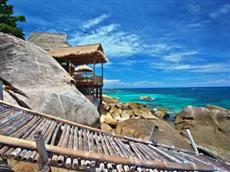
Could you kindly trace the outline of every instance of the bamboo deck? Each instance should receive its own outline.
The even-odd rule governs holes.
[[[173,171],[230,171],[230,166],[223,162],[204,155],[197,155],[194,153],[155,143],[149,142],[123,136],[116,135],[83,125],[56,117],[13,106],[3,101],[0,101],[0,156],[3,158],[11,158],[24,161],[37,162],[38,156],[36,145],[33,138],[36,131],[40,131],[42,132],[48,153],[50,165],[63,168],[87,171],[116,171],[120,172],[125,171],[158,171],[162,170]]]

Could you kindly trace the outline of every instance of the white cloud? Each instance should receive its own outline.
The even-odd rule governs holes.
[[[161,54],[163,51],[164,53],[169,51],[175,48],[180,48],[178,49],[182,48],[182,46],[174,44],[175,45],[171,45],[168,43],[157,43],[150,45],[146,45],[142,48],[144,48],[146,53],[146,51],[149,53],[153,55]]]
[[[163,57],[163,58],[165,61],[176,62],[180,62],[184,57],[189,56],[195,55],[199,53],[196,51],[188,51],[186,52],[180,52],[172,53],[168,55]]]
[[[228,64],[218,64],[220,63],[214,64],[206,64],[200,65],[182,64],[172,64],[160,63],[156,64],[152,64],[154,69],[158,69],[168,71],[185,71],[201,73],[221,73],[230,72],[230,65]]]
[[[121,83],[121,80],[115,79],[117,80],[114,80],[104,79],[104,84],[109,85],[111,85]]]
[[[230,84],[230,80],[224,79],[219,79],[217,80],[208,80],[209,83],[214,84],[225,84],[229,85]]]
[[[227,14],[230,12],[230,4],[225,4],[216,10],[211,12],[209,15],[212,19],[215,19],[222,15]]]
[[[144,81],[128,82],[124,82],[120,80],[117,79],[113,80],[104,79],[105,87],[109,88],[113,87],[111,88],[130,88],[151,87],[162,86],[163,84],[159,82],[153,81]]]
[[[78,31],[71,35],[72,38],[69,41],[70,44],[75,45],[86,44],[95,43],[99,42],[102,43],[105,53],[110,57],[111,55],[113,58],[120,57],[129,57],[136,54],[147,54],[151,56],[165,52],[170,50],[174,48],[181,48],[181,46],[177,45],[169,45],[171,44],[161,42],[157,43],[150,44],[144,43],[139,35],[123,31],[120,25],[114,23],[104,26],[102,26],[91,31],[86,33],[84,32]]]
[[[109,15],[108,14],[104,14],[102,15],[101,15],[95,18],[89,20],[83,23],[81,27],[84,29],[88,29],[95,26],[99,24],[109,17]]]
[[[109,24],[111,25],[103,26],[95,30],[93,30],[87,33],[79,32],[74,33],[76,34],[71,35],[72,39],[69,40],[70,44],[86,44],[99,42],[103,45],[105,52],[109,56],[117,57],[130,56],[139,52],[140,43],[140,38],[138,35],[125,32],[121,30],[119,25],[117,24]]]
[[[190,4],[186,4],[186,5],[188,12],[190,12],[192,14],[196,14],[200,12],[200,5],[198,4],[192,3],[188,3]]]
[[[189,28],[199,28],[203,26],[203,23],[202,22],[199,22],[195,23],[191,23],[187,25]]]
[[[162,85],[162,83],[154,81],[136,81],[138,82],[134,82],[133,85],[133,86],[138,87],[153,87]]]

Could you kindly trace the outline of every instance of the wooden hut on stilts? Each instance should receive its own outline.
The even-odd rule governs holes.
[[[69,72],[69,73],[75,80],[75,84],[79,91],[81,91],[98,109],[102,103],[103,86],[103,82],[104,72],[103,66],[108,60],[104,53],[101,43],[87,45],[73,46],[72,47],[64,40],[67,38],[67,34],[57,33],[32,32],[29,37],[28,41],[32,42],[45,50],[59,62],[65,70]],[[100,66],[96,65],[100,64]]]
[[[92,101],[94,105],[98,107],[102,104],[103,84],[104,73],[103,64],[107,62],[108,60],[103,51],[101,44],[97,43],[99,44],[94,44],[78,46],[63,48],[59,48],[51,49],[47,52],[52,56],[58,61],[62,64],[65,64],[64,68],[68,68],[69,74],[75,79],[76,83],[75,83],[77,88],[87,97]],[[95,66],[99,64],[100,64],[100,69],[98,72],[98,67]],[[92,68],[88,67],[89,64]]]

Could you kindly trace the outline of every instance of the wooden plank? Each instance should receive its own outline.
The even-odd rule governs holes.
[[[57,146],[49,145],[45,145],[48,152],[55,154],[63,155],[73,157],[79,157],[84,159],[95,160],[99,162],[110,162],[118,164],[135,165],[142,167],[142,166],[148,168],[166,169],[181,170],[190,170],[213,171],[216,169],[213,167],[208,165],[202,164],[178,163],[166,162],[162,162],[150,160],[139,160],[131,158],[120,157],[116,156],[110,156],[91,152],[87,152],[79,150],[75,150]],[[36,150],[36,143],[32,141],[15,138],[7,136],[0,135],[0,143],[3,144],[10,145],[16,147],[20,147],[28,149]]]

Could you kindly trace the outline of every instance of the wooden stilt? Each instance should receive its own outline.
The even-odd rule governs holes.
[[[51,172],[51,168],[48,165],[48,155],[47,151],[45,147],[45,145],[41,131],[39,131],[34,134],[34,137],[36,144],[39,155],[38,166],[40,172]]]
[[[102,90],[103,92],[102,87],[100,87],[100,106],[102,103],[102,98],[103,100],[102,95],[103,95]]]

